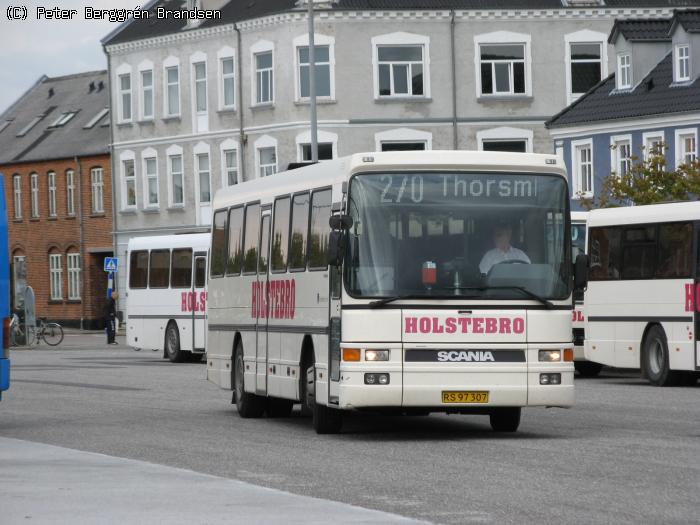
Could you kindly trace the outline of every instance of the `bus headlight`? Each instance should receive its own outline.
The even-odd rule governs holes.
[[[365,361],[389,361],[389,350],[365,350]]]
[[[390,382],[390,377],[388,373],[365,373],[364,376],[364,383],[368,385],[388,385]]]
[[[538,355],[538,360],[541,362],[556,362],[561,361],[561,357],[562,353],[560,350],[539,350]]]

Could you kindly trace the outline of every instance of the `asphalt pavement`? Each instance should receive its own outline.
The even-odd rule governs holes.
[[[210,475],[224,486],[231,479],[292,494],[388,513],[377,519],[398,519],[395,515],[438,523],[700,523],[697,499],[700,489],[700,387],[656,388],[631,373],[606,371],[599,379],[577,381],[577,406],[571,409],[525,409],[518,434],[494,435],[485,416],[391,417],[351,414],[340,436],[317,436],[307,419],[295,411],[291,418],[242,420],[230,403],[231,394],[206,382],[204,364],[171,364],[152,352],[136,352],[122,346],[106,347],[103,334],[77,335],[57,349],[12,351],[12,387],[0,403],[0,436],[87,452],[187,471],[187,476]],[[226,499],[214,487],[200,489],[184,481],[150,499],[154,516],[168,516],[172,505],[201,498]],[[0,456],[0,510],[18,493],[10,490],[17,474],[7,475],[7,454]],[[340,506],[321,513],[325,522],[342,522],[345,507]],[[216,504],[189,523],[214,523]],[[275,498],[262,498],[274,509]],[[106,507],[102,514],[106,522],[111,515]],[[274,516],[261,522],[278,523]],[[260,517],[270,509],[260,506]],[[86,479],[99,479],[85,472]]]

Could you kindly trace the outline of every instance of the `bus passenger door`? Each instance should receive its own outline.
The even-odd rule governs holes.
[[[257,319],[256,334],[256,394],[261,395],[267,395],[268,343],[269,293],[269,275],[268,271],[270,235],[270,209],[262,211],[260,234],[260,243],[258,255],[257,279],[259,307]]]
[[[193,332],[193,345],[192,347],[195,352],[204,352],[206,348],[206,326],[207,304],[206,269],[206,255],[202,252],[196,252],[194,259],[194,273],[193,286],[194,300],[192,334]]]

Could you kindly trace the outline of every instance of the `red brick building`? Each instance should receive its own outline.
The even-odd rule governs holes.
[[[100,71],[54,78],[43,77],[0,117],[0,171],[4,176],[7,202],[13,284],[13,308],[21,306],[24,288],[28,285],[34,289],[37,315],[71,326],[89,329],[102,327],[102,310],[106,298],[107,278],[103,268],[104,257],[113,255],[112,181],[109,151],[109,123],[107,73]]]

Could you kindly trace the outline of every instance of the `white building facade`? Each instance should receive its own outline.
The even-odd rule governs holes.
[[[316,15],[316,40],[319,158],[330,158],[362,151],[417,149],[458,149],[551,152],[551,140],[543,122],[613,71],[615,58],[606,40],[615,19],[670,16],[670,7],[609,7],[613,2],[577,8],[560,1],[512,2],[514,6],[533,4],[525,8],[482,10],[387,9],[359,10],[343,8],[342,0],[319,9]],[[290,6],[250,18],[222,6],[223,20],[169,30],[156,26],[150,31],[146,21],[131,21],[104,40],[111,82],[116,253],[123,258],[129,237],[209,229],[213,194],[218,188],[283,171],[290,163],[310,160],[308,35],[305,6]],[[558,4],[559,8],[536,7]]]

